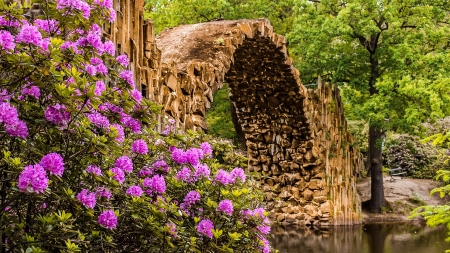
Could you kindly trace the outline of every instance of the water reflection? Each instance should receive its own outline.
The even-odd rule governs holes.
[[[450,249],[450,243],[444,242],[447,235],[446,229],[442,227],[431,228],[418,224],[366,224],[358,226],[342,226],[331,228],[327,230],[304,228],[299,228],[294,226],[286,227],[278,227],[272,228],[272,237],[270,240],[273,247],[279,249],[280,253],[354,253],[399,253],[403,252],[412,253],[444,253],[446,249]]]

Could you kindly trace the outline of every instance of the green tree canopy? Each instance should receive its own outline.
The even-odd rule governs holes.
[[[248,0],[220,0],[216,1],[210,0],[146,0],[146,6],[148,11],[146,17],[151,18],[155,23],[157,33],[165,28],[177,26],[183,24],[191,24],[210,21],[223,18],[228,20],[241,19],[268,18],[271,22],[277,32],[281,34],[286,34],[289,30],[293,20],[292,13],[292,8],[294,0],[256,0],[252,1]]]
[[[449,101],[449,89],[450,73],[449,69],[450,37],[450,2],[445,0],[318,0],[312,1],[298,0],[294,9],[295,20],[288,38],[290,45],[290,52],[294,55],[304,83],[315,82],[319,75],[327,81],[340,84],[344,97],[347,119],[364,119],[370,123],[369,138],[369,157],[372,180],[372,193],[371,210],[378,213],[384,201],[381,166],[382,162],[380,140],[387,129],[399,131],[416,131],[420,123],[449,115],[450,111],[446,105]]]

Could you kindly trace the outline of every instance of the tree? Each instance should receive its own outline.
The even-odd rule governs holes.
[[[258,0],[254,1],[246,0],[221,0],[217,1],[209,0],[146,0],[147,17],[151,18],[155,23],[156,31],[159,32],[165,28],[174,27],[183,24],[191,24],[211,21],[215,19],[225,19],[227,20],[242,19],[268,18],[274,27],[275,31],[281,34],[286,34],[290,29],[292,22],[292,8],[294,0]]]
[[[353,120],[363,119],[370,123],[368,155],[371,177],[371,212],[379,212],[384,203],[381,149],[385,131],[389,129],[400,132],[414,132],[420,130],[419,123],[444,117],[450,113],[447,103],[450,102],[449,91],[450,74],[449,70],[450,34],[450,2],[445,0],[298,0],[294,10],[295,18],[291,33],[288,36],[290,51],[300,71],[304,83],[313,83],[319,75],[326,81],[339,84],[343,94],[347,118]]]
[[[142,96],[134,87],[133,73],[128,68],[129,61],[126,55],[116,56],[114,43],[102,37],[101,25],[113,21],[116,13],[110,0],[53,0],[41,1],[36,15],[23,15],[20,6],[6,4],[0,1],[0,252],[242,252],[270,252],[266,236],[269,232],[267,214],[260,206],[261,195],[255,182],[247,179],[243,169],[235,166],[243,166],[245,158],[231,151],[230,145],[199,134],[175,135],[174,121],[168,120],[167,128],[161,133],[155,131],[154,114],[160,112],[160,107]]]

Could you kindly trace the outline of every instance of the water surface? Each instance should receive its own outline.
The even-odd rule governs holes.
[[[419,224],[367,224],[355,226],[341,226],[335,227],[325,230],[306,228],[300,228],[292,226],[286,227],[273,227],[272,232],[271,245],[282,253],[444,253],[446,249],[450,249],[450,243],[444,242],[447,235],[447,230],[443,227],[430,228]]]

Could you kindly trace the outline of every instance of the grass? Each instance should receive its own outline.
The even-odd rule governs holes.
[[[213,102],[210,109],[206,112],[206,123],[208,127],[208,133],[214,136],[230,139],[237,143],[237,137],[234,125],[233,124],[231,116],[231,106],[230,101],[228,97],[230,90],[227,84],[224,83],[223,87],[214,94],[213,98]]]

